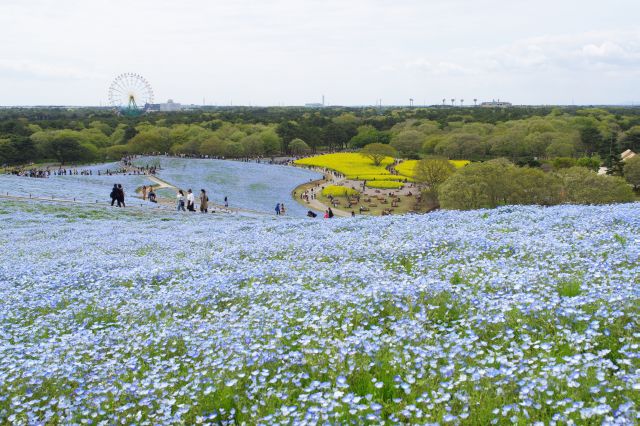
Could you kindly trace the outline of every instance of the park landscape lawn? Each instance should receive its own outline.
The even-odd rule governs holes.
[[[640,318],[638,286],[640,282],[640,220],[637,204],[602,206],[513,207],[467,212],[440,211],[429,215],[322,220],[185,214],[11,201],[0,203],[0,408],[0,423],[187,424],[216,423],[226,424],[329,423],[552,424],[635,424],[640,414]]]

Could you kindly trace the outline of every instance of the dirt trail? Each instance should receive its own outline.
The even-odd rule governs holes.
[[[167,188],[171,188],[178,189],[178,188],[171,184],[153,175],[147,175],[147,178],[152,181],[155,185],[156,189]]]
[[[328,174],[329,178],[329,181],[327,181],[320,179],[302,184],[295,188],[294,191],[297,194],[301,192],[303,187],[310,184],[319,184],[321,185],[326,183],[335,184],[339,184],[347,179],[343,178],[340,178],[332,174]],[[297,196],[293,196],[297,203],[323,213],[330,207],[316,199],[311,199],[308,204]],[[335,216],[342,217],[350,217],[352,213],[333,207],[331,208]],[[319,173],[326,177],[327,177],[327,173],[323,169],[304,167],[306,169],[310,169]]]

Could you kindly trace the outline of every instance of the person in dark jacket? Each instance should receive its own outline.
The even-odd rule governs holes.
[[[117,191],[117,206],[120,207],[126,207],[125,204],[125,199],[124,201],[125,196],[123,188],[121,184],[118,184]]]
[[[118,189],[117,184],[114,184],[114,185],[110,194],[111,200],[111,206],[114,206],[114,204],[117,199]]]

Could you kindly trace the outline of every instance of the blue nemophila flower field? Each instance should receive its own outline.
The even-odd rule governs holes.
[[[2,201],[0,213],[0,423],[23,424],[224,424],[409,423],[432,424],[637,424],[640,411],[640,204],[593,207],[506,207],[490,211],[438,212],[429,215],[333,220],[201,215],[95,207]]]
[[[299,185],[322,177],[321,174],[303,169],[287,166],[207,159],[192,159],[157,157],[140,157],[134,161],[140,165],[155,165],[161,167],[157,172],[157,176],[184,190],[191,188],[197,194],[204,188],[212,204],[223,205],[225,195],[231,207],[247,209],[273,214],[276,203],[285,203],[289,215],[305,218],[308,208],[294,201],[291,192]],[[154,184],[147,176],[127,174],[104,175],[105,170],[117,170],[122,166],[118,163],[109,163],[92,166],[84,166],[79,169],[93,171],[93,175],[52,175],[44,180],[10,175],[0,174],[0,196],[10,196],[75,200],[86,203],[98,203],[105,204],[110,202],[110,194],[113,184],[120,184],[124,186],[127,204],[132,206],[157,209],[157,205],[143,200],[136,189]],[[167,188],[158,190],[159,195],[174,201],[176,190]],[[102,174],[96,175],[99,170]]]
[[[291,196],[292,191],[299,185],[314,180],[322,178],[322,174],[296,167],[250,162],[245,162],[222,160],[161,157],[140,157],[134,161],[138,165],[153,164],[159,165],[158,176],[185,190],[192,187],[197,193],[201,187],[206,189],[211,202],[224,205],[224,196],[228,197],[231,206],[255,210],[272,214],[277,203],[286,203],[286,209],[289,215],[304,217],[309,208],[294,201]]]

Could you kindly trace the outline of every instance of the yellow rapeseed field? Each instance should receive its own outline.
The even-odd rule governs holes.
[[[399,164],[400,165],[395,166],[395,170],[399,173],[404,176],[411,177],[415,177],[415,173],[414,170],[418,160],[406,160]],[[471,162],[468,160],[450,160],[448,161],[456,167],[456,168],[460,168],[465,166]]]
[[[375,166],[370,159],[358,153],[334,153],[332,154],[327,154],[296,160],[294,164],[309,166],[320,167],[334,170],[344,175],[349,179],[368,180],[381,180],[386,177],[388,178],[393,177],[385,167],[395,162],[392,157],[385,158],[379,166]]]
[[[322,190],[322,195],[327,196],[331,196],[335,197],[340,196],[351,196],[358,195],[360,192],[354,189],[342,186],[333,185],[329,185]]]
[[[401,188],[404,184],[402,182],[394,181],[383,181],[379,180],[377,181],[367,181],[366,186],[371,188],[386,189],[397,189]]]

